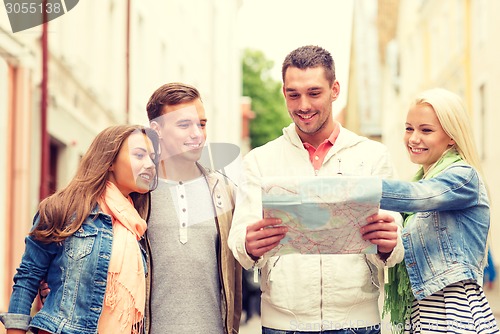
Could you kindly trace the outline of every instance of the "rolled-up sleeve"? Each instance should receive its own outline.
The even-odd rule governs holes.
[[[4,313],[0,313],[0,320],[4,325],[6,329],[20,329],[26,331],[28,331],[30,322],[31,322],[31,316],[23,314]]]

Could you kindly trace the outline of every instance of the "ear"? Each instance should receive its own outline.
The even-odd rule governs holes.
[[[332,102],[336,100],[337,99],[340,92],[340,85],[338,81],[336,80],[335,80],[332,86],[331,93],[331,98]]]
[[[151,129],[152,129],[157,133],[159,141],[157,156],[161,156],[162,138],[161,132],[160,130],[160,126],[157,121],[151,121],[150,124]]]
[[[161,128],[157,121],[151,121],[150,123],[150,127],[158,134],[160,140],[161,139],[162,139],[160,128]]]
[[[113,172],[114,170],[114,164],[111,164],[111,165],[108,169],[109,172]]]
[[[284,96],[285,100],[286,98],[286,93],[284,83],[282,86],[282,92]]]
[[[448,146],[452,146],[455,145],[455,141],[451,138],[450,139]]]

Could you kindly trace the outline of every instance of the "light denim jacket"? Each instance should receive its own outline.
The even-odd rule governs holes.
[[[109,262],[111,254],[113,233],[112,228],[112,220],[110,216],[98,211],[97,206],[87,218],[80,229],[61,243],[42,243],[29,236],[25,239],[26,247],[21,263],[14,278],[13,292],[10,301],[9,312],[0,315],[0,319],[4,324],[6,328],[30,329],[42,329],[55,333],[79,334],[86,333],[97,333],[98,320],[101,314],[106,287]],[[32,319],[30,315],[31,306],[38,292],[39,285],[42,279],[46,280],[51,290],[41,310]],[[38,223],[38,213],[34,220],[34,224]]]
[[[462,162],[456,162],[432,179],[409,182],[390,180],[383,180],[381,208],[401,212],[417,212],[403,230],[402,236],[405,252],[404,258],[414,296],[418,299],[423,299],[451,284],[462,280],[471,279],[482,285],[487,237],[490,224],[490,214],[488,196],[484,185],[475,169]]]

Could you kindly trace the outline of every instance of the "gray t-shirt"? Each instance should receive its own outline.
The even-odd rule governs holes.
[[[184,183],[164,180],[160,179],[157,189],[152,192],[151,214],[148,223],[148,236],[151,247],[152,278],[151,291],[151,334],[210,333],[217,334],[224,333],[221,314],[221,291],[217,259],[218,235],[214,217],[215,215],[209,188],[204,176]]]

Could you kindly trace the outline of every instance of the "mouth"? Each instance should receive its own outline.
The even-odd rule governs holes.
[[[201,142],[197,142],[189,143],[190,142],[183,144],[191,149],[198,149],[202,147],[203,143]]]
[[[153,179],[153,175],[148,173],[142,173],[138,175],[141,179],[146,181],[149,182]]]
[[[428,150],[429,149],[423,148],[417,148],[409,146],[408,147],[411,153],[419,154],[424,152]]]
[[[297,116],[302,120],[306,122],[312,119],[317,113],[315,111],[314,113],[302,114],[296,113]]]

